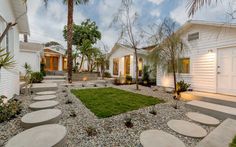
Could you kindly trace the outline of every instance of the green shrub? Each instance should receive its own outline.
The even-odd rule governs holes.
[[[42,76],[46,76],[46,71],[44,70],[45,66],[44,62],[43,64],[42,62],[40,65],[40,72],[44,75]]]
[[[30,81],[33,83],[41,83],[43,79],[43,74],[40,72],[34,72],[30,74],[32,75],[31,76]]]
[[[236,136],[235,136],[231,144],[230,143],[230,147],[236,147]]]
[[[176,86],[177,92],[184,92],[188,90],[188,89],[191,85],[192,84],[185,83],[183,79],[182,81],[177,82]]]
[[[3,103],[3,99],[6,97],[2,96],[0,98],[0,123],[13,118],[20,113],[21,109],[20,101],[19,101],[15,99],[10,100],[6,103]]]
[[[111,78],[111,74],[108,72],[104,72],[103,76],[107,78]]]
[[[150,73],[149,66],[147,66],[145,65],[143,70],[143,74],[142,81],[147,84],[150,82]]]
[[[129,85],[132,81],[132,76],[128,75],[126,75],[126,83],[129,83]]]
[[[121,84],[120,79],[121,78],[115,78],[114,81],[114,85],[120,85]]]

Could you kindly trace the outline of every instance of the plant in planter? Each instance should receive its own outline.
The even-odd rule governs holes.
[[[91,126],[90,126],[85,129],[89,137],[90,136],[96,136],[97,134],[96,128],[95,128]]]
[[[150,114],[157,115],[157,112],[154,108],[154,106],[149,112]]]
[[[132,76],[128,75],[126,75],[126,82],[127,84],[131,84],[132,82]]]
[[[131,128],[133,127],[132,119],[130,117],[126,117],[124,120],[124,123],[126,127]]]
[[[43,74],[40,72],[32,72],[30,78],[30,82],[33,83],[41,83],[43,79]]]

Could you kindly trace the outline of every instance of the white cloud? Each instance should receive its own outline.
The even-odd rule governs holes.
[[[160,16],[160,12],[159,9],[155,9],[150,12],[150,13],[152,16],[159,17]]]
[[[146,0],[157,5],[159,5],[165,0]]]

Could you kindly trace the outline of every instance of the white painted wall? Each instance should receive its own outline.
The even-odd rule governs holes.
[[[113,77],[115,77],[124,76],[124,58],[125,56],[130,55],[130,74],[134,79],[136,76],[136,71],[135,73],[136,69],[135,70],[136,66],[135,57],[134,51],[131,50],[126,48],[120,47],[117,49],[110,55],[109,60],[109,71]],[[117,75],[113,75],[113,59],[115,58],[119,58],[119,69],[118,76]],[[146,65],[148,64],[148,60],[146,55],[140,54],[138,54],[138,59],[139,57],[143,58],[143,62],[145,66]]]
[[[19,69],[18,71],[19,66],[20,65],[16,64],[15,68],[10,70],[2,69],[0,71],[0,95],[4,95],[8,97],[9,98],[13,97],[14,94],[19,94]],[[15,20],[11,6],[9,0],[1,0],[0,9],[0,18],[1,16],[0,23],[0,32],[2,33],[5,28],[6,24],[6,22],[14,22]],[[10,30],[9,39],[9,50],[14,57],[15,62],[19,61],[19,33],[17,25]],[[2,43],[1,46],[1,47],[5,48],[6,47],[6,43]]]
[[[25,75],[25,73],[24,64],[27,63],[30,65],[33,72],[40,72],[40,63],[41,61],[40,52],[36,52],[24,51],[20,51],[19,56],[19,67],[20,73],[21,75]]]
[[[188,51],[185,57],[190,57],[190,74],[186,74],[178,75],[178,80],[184,80],[189,83],[190,83],[193,90],[217,93],[217,49],[227,47],[231,47],[236,46],[236,29],[234,28],[215,27],[209,26],[195,25],[187,30],[182,35],[182,39],[187,43],[188,47]],[[157,70],[157,86],[173,87],[173,76],[162,72],[159,67]],[[188,42],[187,39],[188,34],[194,33],[199,31],[200,35],[199,40]],[[208,50],[212,50],[213,52],[209,54]]]

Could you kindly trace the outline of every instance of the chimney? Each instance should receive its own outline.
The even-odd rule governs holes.
[[[24,42],[28,42],[28,37],[25,33],[24,36]]]

